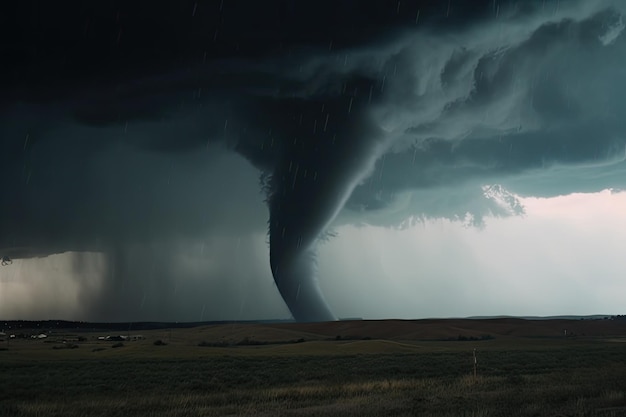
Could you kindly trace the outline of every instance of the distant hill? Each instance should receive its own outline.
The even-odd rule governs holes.
[[[611,319],[595,316],[565,316],[566,318],[480,318],[452,319],[396,320],[360,320],[313,323],[298,323],[286,321],[248,322],[215,322],[169,323],[152,322],[136,323],[95,323],[60,321],[10,321],[0,322],[0,329],[7,333],[24,334],[67,329],[76,332],[117,332],[122,333],[166,329],[179,329],[187,335],[201,335],[208,344],[226,340],[237,341],[244,339],[256,342],[273,342],[302,340],[306,341],[327,340],[366,340],[370,339],[399,341],[420,340],[484,340],[509,338],[614,337],[626,337],[626,321],[623,316],[615,316]]]
[[[504,315],[498,316],[475,316],[467,317],[467,319],[478,319],[480,320],[485,319],[508,318],[516,318],[528,320],[599,320],[607,318],[611,318],[615,316],[608,314],[598,314],[594,315],[572,315],[550,316],[508,316]]]

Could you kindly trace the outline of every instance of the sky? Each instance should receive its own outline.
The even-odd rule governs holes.
[[[626,90],[625,5],[619,0],[529,1],[274,1],[103,2],[97,1],[72,7],[31,0],[12,6],[1,50],[9,61],[1,73],[0,166],[4,190],[0,213],[0,254],[14,261],[0,268],[0,317],[4,319],[57,319],[103,321],[184,321],[285,319],[321,321],[350,317],[370,319],[519,315],[622,314],[626,269],[621,242],[626,242],[626,126],[622,112]]]

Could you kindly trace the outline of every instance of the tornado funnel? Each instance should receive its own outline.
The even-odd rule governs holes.
[[[302,124],[310,126],[315,124],[314,117],[324,121],[326,129],[313,130],[290,141],[272,175],[268,201],[270,212],[269,228],[270,240],[270,265],[276,284],[295,320],[302,322],[314,322],[336,320],[334,315],[325,300],[319,285],[316,268],[316,247],[318,239],[343,207],[355,187],[371,170],[381,148],[378,131],[352,101],[349,96],[331,106],[325,106],[329,113],[312,115],[308,121],[304,114]]]

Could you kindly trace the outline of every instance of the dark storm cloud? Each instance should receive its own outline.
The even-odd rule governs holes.
[[[602,166],[611,179],[597,173],[591,188],[614,186],[622,171],[625,140],[622,107],[626,85],[623,81],[624,47],[621,3],[609,1],[475,2],[360,2],[226,1],[151,3],[130,2],[122,4],[93,2],[66,12],[45,2],[21,2],[17,16],[29,16],[3,48],[10,59],[3,78],[7,93],[3,98],[1,171],[6,199],[0,211],[0,248],[31,248],[31,255],[70,251],[108,251],[121,260],[134,245],[199,239],[211,235],[244,234],[265,227],[266,210],[259,208],[259,189],[251,189],[250,178],[260,174],[269,209],[270,263],[279,291],[298,320],[332,320],[315,278],[315,246],[318,238],[333,221],[397,224],[412,216],[471,217],[476,224],[484,214],[511,215],[524,211],[500,183],[531,194],[554,195],[579,187],[570,174],[579,164]],[[145,283],[138,265],[153,265],[158,254],[147,250],[131,268],[127,261],[110,264],[125,279]],[[105,299],[122,290],[114,279]],[[236,152],[257,169],[235,157]]]
[[[391,153],[380,159],[373,175],[354,192],[347,206],[359,210],[392,206],[397,195],[420,188],[421,202],[411,208],[437,216],[449,214],[462,217],[471,199],[458,199],[455,205],[448,198],[443,205],[435,205],[426,210],[429,190],[445,187],[452,193],[468,194],[467,187],[480,191],[482,184],[497,182],[515,184],[516,191],[534,195],[554,195],[580,190],[592,191],[624,184],[615,173],[610,181],[601,174],[592,185],[586,175],[571,175],[552,182],[570,167],[572,172],[582,165],[603,165],[603,171],[623,171],[626,140],[624,122],[620,110],[625,87],[620,70],[624,62],[623,19],[618,10],[610,8],[608,2],[586,3],[587,9],[562,10],[563,15],[534,18],[508,29],[497,24],[485,24],[472,32],[470,38],[450,40],[437,35],[425,40],[423,36],[405,37],[405,44],[389,56],[387,69],[392,62],[396,77],[388,77],[389,95],[378,115],[380,122],[396,139]],[[494,211],[485,204],[473,214],[480,216]],[[433,196],[433,201],[442,198],[438,190]],[[391,222],[403,219],[388,217]],[[516,178],[527,178],[521,184]]]

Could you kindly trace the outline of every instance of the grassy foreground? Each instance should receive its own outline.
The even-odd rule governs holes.
[[[344,342],[336,341],[314,341],[281,346],[203,347],[183,341],[158,346],[149,338],[141,342],[129,342],[118,348],[104,342],[79,344],[76,349],[56,349],[39,341],[22,341],[0,352],[0,416],[224,416],[228,415],[307,416],[626,416],[626,343],[619,340],[536,340],[519,339],[461,342],[389,343],[377,340]],[[477,377],[473,376],[473,351],[476,347],[478,360]]]

